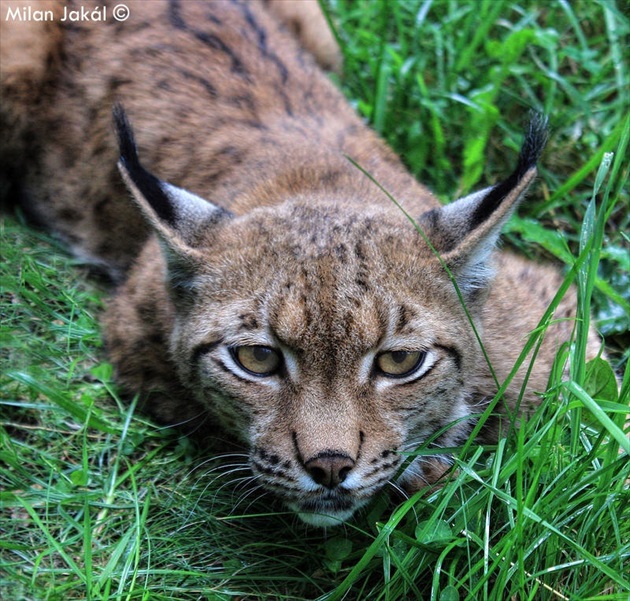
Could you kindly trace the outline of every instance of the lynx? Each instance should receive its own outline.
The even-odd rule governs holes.
[[[346,521],[390,482],[412,491],[437,481],[449,466],[448,455],[413,455],[419,447],[454,447],[465,441],[513,368],[522,349],[562,282],[555,271],[494,248],[500,231],[536,176],[536,164],[545,143],[545,124],[537,118],[530,125],[514,172],[502,182],[443,206],[407,172],[395,154],[356,115],[322,68],[340,68],[339,52],[316,3],[158,0],[128,3],[129,19],[73,22],[61,18],[74,3],[31,2],[27,5],[52,19],[10,21],[2,14],[2,172],[33,221],[48,226],[75,252],[106,271],[117,284],[103,320],[107,348],[121,387],[132,395],[140,392],[144,409],[161,422],[176,425],[212,441],[230,437],[247,448],[253,477],[308,523],[324,527]],[[570,339],[576,299],[570,292],[558,307],[531,368],[528,361],[513,376],[480,433],[480,440],[495,441],[503,426],[535,407],[545,386],[558,345]],[[112,11],[112,2],[80,4]],[[600,346],[593,335],[592,354]]]

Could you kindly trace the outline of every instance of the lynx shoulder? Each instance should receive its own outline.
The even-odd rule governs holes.
[[[35,42],[26,51],[2,20],[2,163],[6,186],[35,220],[48,226],[76,252],[104,268],[119,284],[103,317],[107,348],[122,388],[142,395],[144,408],[158,419],[213,440],[227,433],[249,449],[249,464],[261,483],[311,524],[328,525],[347,519],[392,480],[414,490],[440,477],[449,458],[402,462],[417,446],[452,447],[467,439],[478,417],[510,373],[530,333],[536,329],[562,279],[554,270],[493,249],[501,229],[528,189],[545,142],[544,122],[531,123],[513,173],[503,182],[443,206],[405,170],[398,158],[356,115],[321,68],[340,68],[340,54],[316,2],[128,1],[128,19],[67,23],[58,15],[74,3],[30,2],[34,10],[51,10],[54,19],[12,23]],[[494,441],[504,421],[535,406],[546,385],[557,347],[570,338],[576,300],[570,292],[559,305],[531,367],[527,360],[513,378],[480,437]],[[384,189],[418,222],[415,229]],[[112,2],[80,4],[113,10]],[[600,347],[593,336],[592,354]],[[481,338],[491,369],[476,336]]]

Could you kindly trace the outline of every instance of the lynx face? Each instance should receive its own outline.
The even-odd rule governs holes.
[[[399,217],[385,211],[342,213],[333,205],[310,208],[306,202],[295,202],[276,210],[259,210],[243,218],[228,220],[200,249],[200,266],[186,283],[187,291],[181,294],[170,348],[178,361],[180,380],[190,383],[200,404],[208,406],[230,432],[238,432],[251,449],[250,464],[262,483],[312,523],[319,523],[346,518],[396,475],[407,453],[445,426],[469,414],[464,383],[469,378],[476,360],[472,331],[452,286],[418,234]],[[449,447],[466,435],[469,425],[464,420],[434,442]],[[316,232],[307,241],[295,223],[317,224]]]
[[[129,125],[120,109],[116,114],[121,151],[120,169],[138,204],[157,233],[162,258],[152,263],[148,280],[165,284],[173,310],[167,345],[178,377],[200,407],[250,448],[250,466],[261,484],[278,495],[308,523],[327,526],[347,519],[391,480],[430,482],[436,465],[404,460],[418,445],[453,446],[464,440],[470,429],[474,402],[470,393],[480,356],[469,320],[445,267],[450,268],[473,315],[480,309],[489,272],[487,262],[500,226],[536,172],[532,162],[541,149],[542,132],[534,132],[533,148],[524,152],[516,172],[505,183],[419,217],[433,249],[396,208],[356,202],[353,198],[320,198],[303,194],[274,207],[260,207],[240,217],[150,175],[139,163]]]

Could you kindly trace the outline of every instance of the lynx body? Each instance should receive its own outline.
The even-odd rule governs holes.
[[[313,3],[159,0],[130,3],[127,21],[69,23],[60,21],[60,2],[29,3],[36,9],[53,11],[54,21],[2,22],[2,172],[30,215],[63,238],[74,251],[104,268],[119,283],[104,317],[106,343],[120,383],[130,394],[141,392],[145,409],[162,422],[179,425],[208,438],[232,437],[247,447],[254,476],[309,523],[326,526],[347,519],[392,480],[412,490],[435,481],[443,471],[447,458],[408,458],[419,446],[452,447],[463,442],[508,375],[562,280],[555,271],[493,249],[500,230],[536,174],[535,164],[545,140],[540,123],[531,127],[514,173],[501,184],[441,207],[426,188],[417,183],[387,146],[357,116],[318,65],[338,67],[340,59],[324,18]],[[560,305],[526,381],[527,363],[515,374],[480,437],[495,440],[505,416],[534,407],[545,386],[558,345],[570,338],[575,301],[570,293]],[[386,189],[420,225],[421,235],[382,189]],[[485,359],[474,330],[480,337],[493,370]]]

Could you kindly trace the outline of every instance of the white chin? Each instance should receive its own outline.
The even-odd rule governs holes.
[[[308,513],[300,510],[296,505],[290,508],[292,508],[301,520],[309,525],[322,528],[338,526],[350,519],[354,512],[354,510],[341,511],[329,514],[323,513]]]

